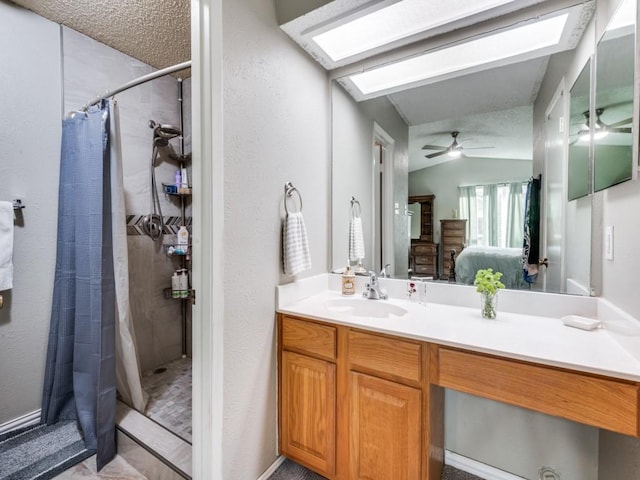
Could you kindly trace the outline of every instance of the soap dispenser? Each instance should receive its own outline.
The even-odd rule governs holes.
[[[342,295],[354,295],[356,291],[355,286],[355,275],[351,269],[348,263],[342,275]]]

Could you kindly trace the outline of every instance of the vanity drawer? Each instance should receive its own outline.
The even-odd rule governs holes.
[[[430,265],[425,265],[415,264],[413,269],[415,274],[420,274],[435,275],[435,266],[434,264]]]
[[[316,323],[287,316],[282,316],[282,345],[285,350],[290,350],[308,354],[323,359],[336,360],[336,327]]]
[[[431,265],[435,264],[435,257],[433,256],[415,256],[415,263],[421,265]]]
[[[437,244],[418,244],[412,246],[412,255],[435,255],[437,252]]]
[[[437,358],[437,373],[431,382],[445,387],[541,412],[628,435],[638,436],[638,384],[551,367],[532,364],[439,347]]]
[[[375,375],[415,386],[420,386],[421,376],[421,343],[386,336],[368,333],[356,330],[349,330],[349,357],[350,369]]]

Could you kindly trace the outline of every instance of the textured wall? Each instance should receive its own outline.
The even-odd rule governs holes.
[[[129,235],[130,297],[142,370],[146,371],[179,357],[181,353],[181,309],[179,301],[164,298],[162,290],[170,285],[170,278],[174,270],[180,267],[179,257],[167,257],[161,244],[146,236]],[[127,214],[137,216],[151,213],[151,177],[150,170],[153,132],[148,125],[149,119],[164,124],[179,125],[177,80],[171,76],[166,76],[128,90],[116,96],[120,112],[125,198]],[[64,111],[69,112],[84,104],[98,93],[111,89],[152,71],[152,67],[64,26],[63,28],[64,66]],[[179,205],[175,197],[165,196],[161,191],[161,182],[172,183],[177,166],[164,154],[156,168],[156,176],[159,186],[162,212],[165,217],[179,215]],[[173,236],[166,235],[165,242],[174,243]],[[178,148],[177,140],[172,140],[172,146]]]
[[[299,277],[326,272],[328,267],[330,163],[330,114],[329,83],[325,72],[277,28],[274,0],[225,0],[223,4],[224,46],[223,72],[224,92],[224,277],[224,372],[223,479],[256,479],[276,458],[277,422],[275,317],[275,286],[292,280],[281,275],[281,220],[283,213],[284,184],[290,180],[301,192],[313,267]]]
[[[23,212],[23,221],[16,223],[14,238],[14,289],[3,293],[6,304],[0,312],[0,424],[40,408],[55,263],[60,137],[61,92],[59,26],[4,1],[0,1],[0,45],[13,47],[0,49],[0,103],[2,110],[0,117],[0,184],[0,200],[22,199],[27,207]]]

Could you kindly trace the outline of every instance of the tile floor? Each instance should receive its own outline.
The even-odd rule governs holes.
[[[146,415],[153,420],[187,441],[191,443],[192,437],[191,414],[192,390],[192,363],[190,358],[180,358],[162,366],[167,370],[157,373],[153,372],[158,370],[143,373],[142,382],[143,388],[149,395],[149,401],[147,407]]]
[[[118,455],[98,473],[96,470],[96,464],[95,455],[69,469],[54,478],[53,480],[150,480],[139,472],[121,457]]]

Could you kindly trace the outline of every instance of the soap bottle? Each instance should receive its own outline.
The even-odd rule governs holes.
[[[188,298],[189,294],[189,285],[188,270],[184,269],[179,270],[180,275],[179,276],[179,280],[180,298]]]
[[[187,246],[188,246],[189,240],[189,234],[187,229],[186,226],[181,226],[178,231],[177,233],[176,240],[176,245]],[[186,251],[186,248],[182,249]]]
[[[181,187],[182,181],[181,171],[179,168],[175,173],[175,181],[176,189],[178,189]]]
[[[171,284],[172,298],[180,298],[180,279],[179,272],[175,271],[171,278]]]
[[[355,295],[355,275],[352,271],[348,263],[342,276],[342,295]]]

